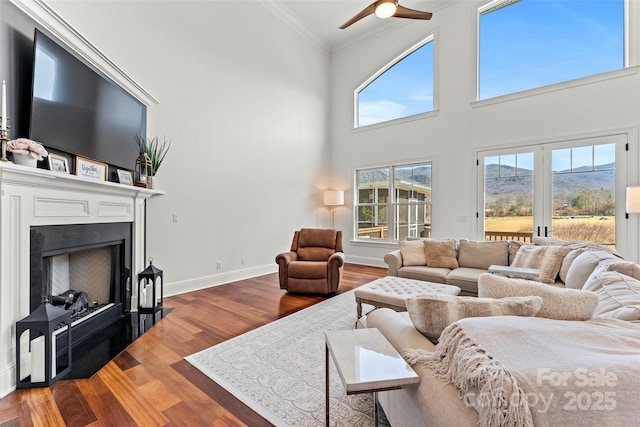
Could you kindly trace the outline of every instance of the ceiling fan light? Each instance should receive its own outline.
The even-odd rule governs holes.
[[[377,4],[375,8],[375,14],[380,18],[388,18],[394,15],[397,9],[396,1],[392,0],[387,1],[383,1]]]

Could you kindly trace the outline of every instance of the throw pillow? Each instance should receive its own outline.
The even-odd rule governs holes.
[[[422,242],[426,251],[427,265],[429,267],[454,269],[459,267],[456,257],[455,244],[455,240],[443,240],[427,239]]]
[[[564,258],[561,265],[558,275],[560,279],[563,283],[566,282],[567,275],[570,267],[578,256],[587,250],[586,248],[573,248]]]
[[[485,273],[480,275],[478,283],[478,297],[499,298],[521,296],[540,296],[543,300],[542,305],[536,316],[560,320],[587,320],[591,318],[598,303],[598,297],[594,292],[563,288],[549,285],[543,283],[521,279],[513,279]]]
[[[571,242],[551,237],[535,236],[532,238],[532,242],[534,245],[545,246],[560,246],[570,244]]]
[[[603,273],[609,271],[616,271],[622,274],[638,279],[640,279],[640,270],[638,270],[639,266],[632,262],[616,260],[617,259],[604,259],[598,263],[584,284],[582,290],[596,291],[603,286],[599,276]]]
[[[459,243],[458,263],[460,267],[465,267],[482,269],[487,270],[492,265],[497,265],[504,266],[508,265],[508,252],[509,246],[507,241],[471,241],[462,239]]]
[[[600,250],[588,250],[577,256],[569,268],[566,275],[565,285],[567,288],[580,289],[582,290],[589,277],[601,261],[609,259],[620,261],[620,258],[608,251]]]
[[[427,260],[425,248],[424,243],[420,240],[414,240],[410,241],[398,241],[399,248],[402,256],[402,265],[405,266],[427,265]]]
[[[432,341],[436,341],[444,329],[452,323],[463,318],[473,317],[500,316],[504,315],[533,316],[538,312],[542,303],[542,297],[523,297],[498,299],[455,296],[440,294],[408,298],[406,302],[407,311],[415,328]]]
[[[628,321],[640,321],[640,281],[629,276],[613,271],[601,273],[598,277],[602,285],[596,292],[599,299],[599,303],[594,313],[594,317],[604,317],[615,318]]]
[[[509,240],[509,265],[512,265],[518,250],[519,250],[521,246],[528,244],[526,243],[521,241],[513,240]]]
[[[613,262],[606,264],[607,271],[614,271],[633,278],[636,279],[640,279],[640,265],[633,262],[627,261],[621,261],[619,262]]]
[[[570,252],[571,248],[564,246],[550,246],[522,245],[518,251],[512,264],[512,267],[531,268],[539,270],[539,280],[544,283],[554,284],[564,257]]]

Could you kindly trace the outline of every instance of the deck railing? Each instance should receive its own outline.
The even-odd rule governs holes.
[[[532,232],[513,232],[491,231],[485,231],[485,240],[489,241],[506,240],[513,240],[525,242],[531,242],[533,234]]]
[[[387,237],[388,229],[387,225],[382,227],[376,227],[360,228],[358,231],[358,239],[386,239]]]

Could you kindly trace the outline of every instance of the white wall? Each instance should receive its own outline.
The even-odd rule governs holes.
[[[479,148],[546,142],[574,135],[598,134],[621,129],[630,132],[631,151],[628,184],[637,184],[638,155],[637,130],[640,120],[640,77],[638,67],[622,72],[619,78],[587,80],[586,84],[570,87],[562,86],[556,90],[533,91],[527,96],[496,103],[474,103],[475,37],[475,2],[463,1],[437,12],[429,23],[408,21],[390,33],[335,52],[331,61],[332,94],[332,163],[336,188],[347,190],[345,196],[347,206],[353,205],[353,176],[355,168],[434,157],[433,228],[434,237],[476,238],[476,181],[475,151]],[[439,95],[438,112],[412,121],[402,121],[353,130],[353,91],[371,75],[405,50],[435,31],[436,35],[437,91]],[[352,209],[343,208],[336,211],[336,224],[346,232],[345,252],[350,260],[382,266],[382,257],[389,249],[389,245],[349,243],[353,236]],[[632,218],[629,230],[633,231],[633,246],[627,250],[633,258],[638,253],[637,218]],[[632,33],[637,34],[638,19],[631,19]],[[637,65],[637,41],[633,46],[632,59]],[[637,17],[638,2],[633,0],[633,14]],[[457,217],[466,217],[464,223]]]
[[[168,294],[276,271],[275,255],[288,249],[295,228],[328,225],[328,212],[319,201],[321,190],[328,187],[329,119],[329,54],[297,34],[258,2],[217,1],[211,2],[147,1],[51,1],[52,7],[75,28],[160,102],[148,110],[148,134],[171,137],[173,145],[158,174],[159,185],[167,194],[148,201],[148,254],[164,272]],[[180,216],[178,224],[172,221],[173,212]],[[216,262],[222,261],[222,269],[217,269]]]
[[[345,250],[348,261],[385,266],[381,258],[392,246],[349,242],[353,238],[352,209],[353,172],[355,168],[395,162],[435,159],[433,234],[440,237],[474,237],[476,201],[475,149],[538,142],[623,129],[631,132],[632,151],[629,184],[639,184],[637,134],[640,117],[640,78],[637,67],[617,78],[549,91],[498,103],[473,103],[475,59],[474,1],[462,1],[436,12],[431,22],[406,21],[387,32],[337,50],[330,55],[288,27],[258,2],[252,1],[87,1],[49,0],[49,5],[161,103],[149,109],[149,134],[173,138],[173,146],[157,177],[167,194],[149,201],[149,254],[165,272],[168,294],[275,271],[274,255],[288,248],[293,230],[303,226],[329,226],[329,211],[321,206],[321,190],[330,186],[346,190],[346,206],[336,208],[336,226],[345,231]],[[353,130],[353,90],[402,51],[436,31],[438,111],[428,117]],[[636,11],[631,23],[634,39],[638,39],[638,0],[630,0]],[[640,228],[637,218],[631,218],[633,237]],[[630,255],[639,253],[636,236]],[[638,64],[637,41],[632,56]],[[172,222],[173,212],[180,216],[179,223]]]

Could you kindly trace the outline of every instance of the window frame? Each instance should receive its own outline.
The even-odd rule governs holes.
[[[433,114],[438,111],[439,90],[438,63],[438,53],[439,49],[437,41],[437,30],[433,30],[431,34],[410,46],[410,47],[394,58],[367,79],[354,90],[353,97],[353,129],[355,130],[372,128],[394,124],[409,120],[413,120]],[[433,96],[433,108],[429,111],[427,111],[381,122],[360,126],[359,121],[359,93],[379,77],[405,58],[427,44],[433,42],[433,80],[432,84]]]
[[[475,36],[474,45],[471,51],[473,56],[472,63],[476,65],[472,69],[472,86],[471,101],[472,107],[484,106],[551,92],[613,79],[629,75],[638,74],[640,62],[640,39],[640,25],[630,25],[631,21],[640,23],[640,2],[624,0],[623,37],[624,49],[623,68],[590,75],[506,94],[480,100],[480,20],[481,14],[495,7],[500,3],[508,2],[509,0],[481,1],[472,11],[472,21]]]
[[[384,244],[396,244],[398,241],[395,236],[398,225],[396,213],[400,207],[406,205],[410,207],[413,202],[401,202],[396,200],[395,170],[398,168],[422,166],[430,166],[431,170],[431,175],[430,196],[429,200],[415,205],[423,206],[429,211],[430,225],[432,231],[433,223],[434,185],[434,170],[436,166],[436,161],[432,158],[427,158],[409,162],[401,162],[359,167],[354,169],[353,202],[353,242],[360,243],[370,243],[375,245]],[[386,188],[388,191],[387,201],[383,203],[373,201],[369,203],[359,203],[359,190],[360,192],[358,174],[365,171],[379,170],[382,169],[388,169],[388,180]],[[387,234],[386,238],[359,238],[359,208],[360,206],[385,207],[387,211]]]

